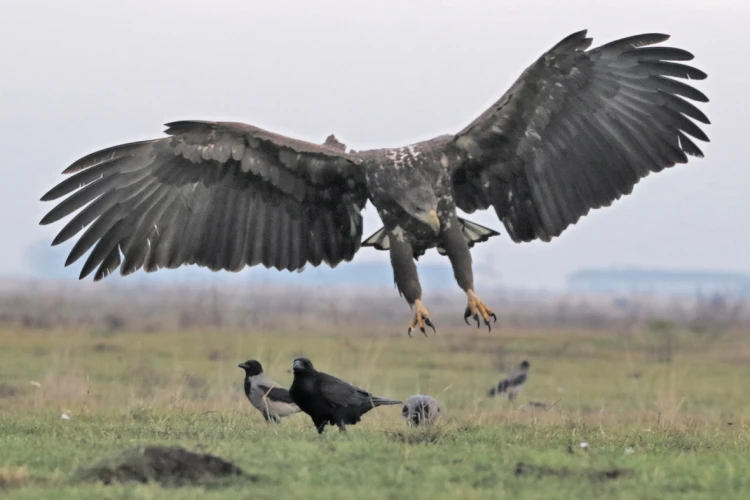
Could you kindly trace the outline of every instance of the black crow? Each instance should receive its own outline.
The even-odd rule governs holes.
[[[507,378],[500,381],[496,386],[491,388],[488,392],[488,396],[494,396],[503,392],[507,393],[508,400],[512,402],[520,391],[521,391],[527,380],[530,364],[528,361],[524,360],[517,369],[512,371]]]
[[[301,410],[310,416],[319,434],[322,433],[326,424],[337,425],[341,431],[345,432],[345,425],[353,425],[360,421],[362,415],[374,408],[384,405],[397,405],[403,402],[376,397],[366,391],[330,375],[316,370],[310,360],[306,358],[296,358],[293,364],[294,378],[289,392],[293,401],[298,405]]]
[[[402,415],[408,425],[433,424],[440,418],[442,411],[440,404],[436,399],[430,396],[422,395],[414,395],[407,399],[402,408]]]
[[[282,418],[300,411],[299,407],[292,401],[288,391],[264,374],[262,366],[257,360],[249,360],[237,366],[245,370],[244,387],[245,394],[252,405],[261,412],[267,422],[273,421],[278,423]]]

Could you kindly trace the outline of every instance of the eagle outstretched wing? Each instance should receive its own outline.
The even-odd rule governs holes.
[[[701,157],[702,153],[690,137],[707,142],[707,136],[693,121],[709,124],[706,115],[684,98],[702,102],[709,101],[703,93],[673,78],[705,79],[705,73],[679,62],[691,60],[693,54],[677,48],[647,46],[668,40],[667,34],[645,34],[619,40],[588,51],[592,40],[582,31],[568,36],[530,66],[498,101],[450,141],[445,150],[451,163],[456,206],[469,213],[492,206],[514,241],[550,240],[575,223],[591,209],[607,206],[624,194],[629,194],[637,182],[648,174],[687,161],[687,155]]]
[[[184,121],[167,124],[168,137],[121,145],[93,153],[75,162],[63,173],[74,174],[43,195],[42,200],[54,200],[69,194],[42,219],[41,225],[55,222],[82,208],[55,237],[55,245],[70,239],[87,226],[70,252],[66,265],[71,264],[93,248],[81,270],[81,279],[96,269],[95,281],[118,269],[125,276],[143,267],[147,272],[189,264],[234,271],[257,264],[294,271],[309,263],[317,267],[322,261],[332,266],[352,259],[360,246],[362,227],[361,211],[368,199],[365,178],[358,159],[338,148],[295,140],[240,123]]]

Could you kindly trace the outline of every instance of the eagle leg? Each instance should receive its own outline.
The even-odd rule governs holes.
[[[413,312],[413,319],[406,333],[411,337],[412,331],[418,328],[426,336],[425,326],[430,327],[436,332],[434,324],[429,317],[429,313],[421,300],[422,291],[415,262],[414,261],[412,244],[401,234],[389,234],[391,262],[394,274],[394,280],[399,291],[403,295]]]
[[[473,290],[467,290],[468,304],[464,313],[464,318],[466,323],[469,324],[468,318],[471,317],[477,322],[477,329],[480,325],[480,316],[490,332],[491,330],[490,316],[496,322],[497,318],[494,312],[481,301],[476,295]]]
[[[411,337],[412,332],[417,328],[427,337],[425,326],[432,328],[434,333],[436,333],[436,329],[429,317],[429,313],[420,299],[416,299],[412,307],[414,314],[413,319],[407,331],[409,337]]]
[[[464,315],[465,322],[469,324],[468,318],[473,317],[477,323],[478,328],[480,325],[480,316],[491,332],[491,326],[488,318],[492,317],[497,320],[495,313],[484,304],[474,293],[474,286],[472,266],[472,259],[469,246],[463,234],[459,221],[454,215],[443,232],[441,238],[443,247],[451,262],[454,272],[454,276],[458,285],[467,294],[468,302]]]

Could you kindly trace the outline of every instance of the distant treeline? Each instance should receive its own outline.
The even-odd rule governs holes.
[[[730,272],[628,268],[618,269],[585,269],[572,274],[568,280],[567,288],[574,292],[636,294],[646,293],[660,295],[673,295],[690,296],[698,294],[703,295],[713,295],[717,294],[738,296],[750,298],[750,273]]]
[[[0,325],[39,329],[91,328],[104,331],[133,330],[158,332],[169,329],[218,328],[275,331],[324,330],[368,333],[405,331],[410,315],[409,309],[394,288],[335,287],[240,285],[222,285],[126,284],[122,281],[92,283],[65,281],[27,281],[0,281]],[[517,292],[487,292],[481,298],[498,313],[498,327],[542,328],[630,329],[660,321],[709,335],[733,331],[750,331],[750,309],[747,299],[731,294],[716,294],[668,298],[639,294],[627,295],[523,293]],[[439,329],[467,328],[463,321],[465,297],[460,291],[434,293],[428,290],[423,297]]]

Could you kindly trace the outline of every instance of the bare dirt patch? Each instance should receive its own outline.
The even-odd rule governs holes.
[[[555,468],[544,466],[539,466],[522,462],[518,462],[513,473],[517,476],[534,476],[538,477],[547,476],[553,476],[563,478],[587,478],[593,481],[597,481],[612,480],[624,477],[630,477],[634,475],[634,470],[616,468],[601,470],[573,470],[566,468]]]
[[[29,479],[29,476],[27,466],[19,467],[4,466],[0,468],[0,490],[19,487],[27,483]]]
[[[213,455],[192,452],[180,447],[154,446],[148,446],[128,450],[116,457],[105,459],[92,467],[78,472],[76,478],[81,481],[99,481],[107,485],[128,482],[138,482],[142,483],[157,482],[164,486],[202,485],[229,479],[245,479],[256,481],[257,477],[245,474],[242,470],[231,462]]]

